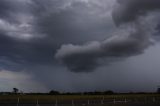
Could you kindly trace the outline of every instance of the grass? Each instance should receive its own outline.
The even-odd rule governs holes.
[[[153,98],[157,100],[155,101],[160,101],[160,94],[128,94],[124,95],[56,95],[58,96],[54,95],[1,95],[0,98],[0,103],[16,103],[19,97],[19,101],[22,103],[35,103],[37,100],[41,102],[42,103],[52,103],[56,101],[57,99],[59,103],[60,102],[69,101],[76,100],[74,101],[78,100],[76,101],[80,100],[83,101],[92,100],[90,101],[95,100],[99,100],[99,101],[103,99],[103,98],[108,101],[113,101],[113,99],[118,100],[116,101],[126,100],[124,99],[130,100],[147,101],[152,101],[153,99]]]

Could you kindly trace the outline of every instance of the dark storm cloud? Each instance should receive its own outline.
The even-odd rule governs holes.
[[[78,43],[78,44],[83,42],[83,43],[87,41],[92,40],[102,39],[103,36],[106,31],[107,23],[104,22],[108,19],[103,18],[99,17],[103,14],[104,16],[104,13],[98,12],[103,9],[94,4],[89,6],[87,3],[83,2],[80,0],[60,0],[62,1],[54,0],[48,0],[48,2],[40,1],[36,0],[35,3],[37,4],[33,12],[39,15],[39,18],[38,16],[36,22],[37,26],[36,29],[42,33],[46,34],[48,38],[47,40],[59,46],[60,44],[67,43]],[[102,37],[97,37],[100,36]]]
[[[69,69],[70,70],[76,72],[88,72],[92,71],[96,69],[98,65],[100,65],[102,60],[109,60],[107,63],[110,63],[109,61],[113,60],[119,60],[119,58],[122,58],[132,56],[143,53],[143,52],[149,45],[153,43],[152,41],[153,39],[152,37],[156,31],[157,30],[155,30],[159,22],[159,13],[150,12],[152,11],[150,10],[159,9],[159,4],[160,2],[157,0],[140,0],[142,1],[134,0],[124,0],[122,1],[118,1],[120,6],[116,7],[118,8],[113,11],[113,17],[116,24],[121,22],[121,26],[117,28],[115,36],[114,33],[112,37],[101,42],[93,42],[88,44],[80,45],[82,46],[69,44],[70,45],[62,45],[55,56],[56,58],[66,65]],[[147,12],[148,14],[143,15],[143,12]]]
[[[1,18],[6,20],[10,22],[18,22],[18,18],[19,20],[18,16],[24,14],[22,15],[26,14],[30,14],[30,8],[29,8],[31,5],[31,0],[26,1],[28,0],[19,1],[21,0],[13,0],[15,1],[11,0],[1,0],[0,3],[1,1],[0,6],[0,14],[1,12],[0,16]]]
[[[114,9],[113,14],[113,18],[116,24],[119,25],[117,24],[122,24],[123,22],[127,22],[132,21],[139,17],[139,16],[144,15],[150,11],[155,10],[159,10],[160,8],[160,1],[158,0],[117,0],[118,3],[120,3],[116,5],[118,6]]]
[[[159,57],[159,45],[153,49],[149,49],[148,52],[152,52],[152,54],[135,56],[144,52],[149,45],[154,41],[153,33],[159,35],[157,24],[160,18],[159,11],[158,0],[149,0],[125,0],[119,0],[117,6],[113,6],[116,0],[0,0],[0,76],[2,83],[2,89],[10,89],[13,85],[21,89],[21,87],[25,88],[24,91],[32,89],[34,85],[35,91],[45,91],[47,90],[42,90],[44,86],[50,89],[65,91],[81,91],[115,89],[118,91],[130,91],[134,87],[138,90],[152,90],[158,84],[159,74]],[[73,73],[76,72],[90,72],[96,70],[91,73]],[[123,61],[118,61],[124,59],[125,57],[131,57]],[[14,79],[5,80],[10,77],[16,77]],[[58,64],[57,59],[64,64]],[[129,12],[133,12],[134,16],[129,13]],[[132,17],[128,19],[127,15]],[[114,23],[115,22],[118,26],[117,28]],[[133,4],[137,9],[132,7]],[[113,62],[117,61],[113,64],[109,64]],[[70,71],[65,68],[67,66]]]
[[[32,13],[32,7],[34,7],[34,3],[30,0],[1,0],[0,3],[0,52],[0,65],[1,63],[0,69],[18,70],[22,70],[37,64],[51,64],[51,61],[53,61],[53,59],[49,57],[53,55],[54,50],[51,49],[53,49],[53,45],[51,45],[42,39],[40,39],[44,36],[34,29],[35,25],[34,26],[35,17]],[[44,57],[47,54],[48,57]]]
[[[67,43],[73,43],[80,44],[87,41],[92,40],[103,39],[106,32],[106,27],[108,27],[104,21],[105,19],[106,23],[105,14],[103,13],[105,6],[101,7],[97,4],[92,1],[91,0],[91,4],[82,0],[50,0],[41,1],[37,0],[0,0],[0,13],[1,11],[0,18],[0,41],[1,39],[0,52],[1,60],[3,60],[3,67],[11,67],[12,70],[16,70],[20,68],[21,69],[38,65],[55,65],[54,55],[56,51],[62,44]],[[101,1],[106,2],[105,0]]]
[[[121,58],[130,56],[142,53],[145,48],[150,44],[150,40],[149,33],[154,31],[149,27],[152,31],[145,28],[139,28],[144,26],[142,19],[131,19],[132,24],[128,23],[116,29],[116,34],[108,35],[109,30],[115,30],[114,25],[112,25],[110,17],[112,9],[113,8],[109,6],[112,4],[112,0],[102,0],[100,4],[98,1],[72,0],[48,0],[44,1],[34,0],[15,0],[14,2],[11,0],[1,0],[0,14],[0,20],[1,44],[1,57],[4,62],[10,64],[16,62],[17,66],[13,64],[13,66],[22,68],[23,67],[28,67],[32,64],[51,64],[55,63],[54,56],[59,60],[66,64],[66,65],[70,70],[79,72],[84,71],[92,71],[98,67],[102,62],[115,60],[115,58]],[[135,11],[135,16],[144,15],[136,12],[135,8],[131,8],[130,4],[138,6],[138,10],[149,11],[158,8],[158,2],[154,0],[155,4],[148,0],[146,4],[144,1],[124,1],[119,1],[118,9],[114,9],[113,15],[115,23],[120,22],[121,18],[117,19],[117,17],[125,17],[129,16],[130,11]],[[84,42],[96,41],[89,43],[85,44],[86,43]],[[122,11],[124,7],[127,11]],[[108,37],[113,35],[114,36],[108,39]],[[128,20],[127,18],[123,18],[124,20]],[[58,49],[62,44],[62,46],[58,51]],[[77,46],[83,44],[85,45],[81,46]],[[141,25],[137,25],[138,22]],[[69,43],[71,45],[66,45]],[[152,19],[148,19],[149,21]]]
[[[143,31],[145,30],[140,28],[140,29],[136,26],[126,29],[130,26],[126,26],[121,29],[118,32],[119,35],[112,37],[111,38],[101,42],[92,42],[81,46],[69,44],[70,45],[64,45],[58,50],[56,55],[54,56],[58,59],[68,67],[71,71],[78,72],[88,72],[93,71],[101,64],[101,60],[105,60],[107,63],[113,60],[119,60],[119,58],[122,58],[135,55],[142,53],[145,48],[151,43],[148,37],[149,37],[149,32],[147,31]],[[133,29],[131,28],[134,28],[134,31],[132,31]]]

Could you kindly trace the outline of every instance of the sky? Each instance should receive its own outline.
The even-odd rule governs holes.
[[[160,86],[160,55],[160,45],[159,41],[160,27],[160,0],[0,0],[0,91],[12,91],[12,88],[16,87],[25,92],[48,92],[51,90],[57,90],[63,92],[98,91],[112,90],[116,92],[155,92],[159,84]]]

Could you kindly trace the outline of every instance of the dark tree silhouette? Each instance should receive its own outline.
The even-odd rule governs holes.
[[[60,93],[60,92],[53,90],[52,90],[48,93],[51,95],[59,95]]]
[[[18,88],[13,88],[13,93],[17,94],[19,90]]]
[[[103,94],[107,95],[111,95],[115,93],[114,92],[110,90],[109,91],[105,91]]]
[[[159,93],[160,95],[160,87],[157,88],[157,93]]]

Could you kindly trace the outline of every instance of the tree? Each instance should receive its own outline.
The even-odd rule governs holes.
[[[110,95],[114,94],[114,92],[110,90],[106,91],[103,93],[106,95]]]
[[[60,93],[60,92],[53,90],[52,90],[48,93],[51,95],[59,95]]]
[[[19,90],[18,88],[13,88],[13,93],[17,94]]]
[[[160,93],[160,86],[157,90],[157,93]]]

